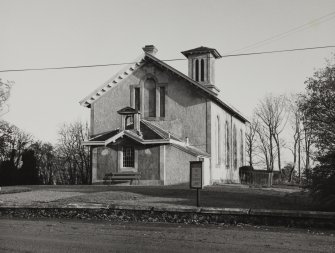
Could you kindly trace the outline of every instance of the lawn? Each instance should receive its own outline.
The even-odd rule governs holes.
[[[75,186],[25,186],[32,192],[26,192],[0,195],[0,205],[14,205],[55,206],[65,206],[69,204],[79,203],[118,204],[160,207],[180,207],[195,206],[196,202],[196,191],[188,189],[184,187],[158,186],[133,186],[77,185]],[[319,210],[328,211],[319,206],[314,204],[308,193],[298,188],[251,188],[244,186],[222,185],[224,186],[212,186],[201,190],[200,197],[200,206],[207,207],[241,208],[262,209],[301,210]]]

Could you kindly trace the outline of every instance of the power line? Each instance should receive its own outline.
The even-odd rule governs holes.
[[[14,72],[33,71],[54,70],[72,69],[85,68],[101,67],[114,66],[131,64],[135,64],[138,62],[125,62],[123,63],[117,63],[103,64],[87,65],[71,66],[55,67],[37,68],[32,68],[18,69],[0,70],[0,72]],[[174,61],[187,60],[183,58],[184,59],[173,59],[161,60],[164,61]]]
[[[14,69],[4,70],[0,70],[0,73],[9,72],[15,72],[34,71],[55,70],[72,69],[87,68],[100,67],[115,66],[131,64],[135,64],[138,62],[126,62],[122,63],[116,63],[104,64],[86,65],[70,66],[56,67],[36,68]],[[300,51],[311,50],[320,49],[331,48],[335,48],[335,45],[330,45],[328,46],[311,47],[303,48],[288,49],[282,50],[275,50],[271,51],[255,52],[249,53],[235,54],[231,54],[223,55],[222,58],[232,57],[245,56],[256,55],[267,54],[278,53],[287,52]],[[160,60],[165,62],[178,61],[184,61],[188,59],[182,58],[174,58],[176,59],[172,59]]]
[[[268,44],[277,40],[282,39],[294,33],[294,32],[298,32],[302,31],[306,29],[310,29],[312,25],[317,23],[320,24],[324,22],[328,21],[334,18],[335,16],[335,11],[332,12],[327,14],[323,16],[316,19],[310,21],[302,25],[293,28],[289,30],[272,36],[263,40],[254,43],[236,50],[231,51],[228,53],[231,53],[253,49]]]
[[[221,57],[227,57],[244,56],[255,55],[266,54],[279,53],[286,52],[299,51],[310,50],[319,49],[330,48],[334,48],[335,46],[322,46],[318,47],[314,47],[302,48],[290,49],[282,50],[266,51],[262,52],[246,53],[236,54],[228,55],[224,55]]]

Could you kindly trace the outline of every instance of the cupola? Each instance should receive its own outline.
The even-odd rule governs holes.
[[[215,85],[215,60],[222,57],[219,52],[215,49],[201,46],[201,47],[196,48],[189,50],[181,52],[188,60],[188,76],[194,80],[205,86],[217,94],[219,90]]]
[[[137,110],[130,107],[126,107],[116,112],[120,115],[121,115],[121,130],[133,130],[139,135],[141,135],[140,128],[140,114]]]

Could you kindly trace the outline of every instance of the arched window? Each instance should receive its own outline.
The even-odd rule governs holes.
[[[220,120],[219,116],[217,116],[216,121],[217,121],[216,124],[215,142],[216,148],[216,163],[219,164],[221,163],[221,148],[220,141],[221,137],[220,128]]]
[[[198,81],[199,81],[199,61],[197,58],[195,61],[195,80]]]
[[[129,129],[133,128],[134,118],[133,120],[134,116],[132,115],[128,115],[130,116],[126,116],[125,119],[125,129]]]
[[[150,78],[149,78],[145,81],[144,85],[145,89],[145,97],[144,101],[146,101],[145,103],[145,107],[144,109],[148,117],[156,117],[156,84],[154,79]]]
[[[225,132],[226,148],[226,165],[228,169],[230,166],[230,136],[229,125],[227,121],[226,123]]]
[[[241,128],[240,133],[240,166],[243,166],[244,164],[244,143],[243,132]]]
[[[233,153],[234,161],[233,159],[234,164],[233,165],[235,170],[237,167],[237,136],[236,127],[234,124],[233,129]]]
[[[204,73],[205,75],[204,71],[205,73],[204,59],[201,59],[201,63],[200,61],[201,65],[200,67],[201,75],[200,80],[203,81],[204,81]]]

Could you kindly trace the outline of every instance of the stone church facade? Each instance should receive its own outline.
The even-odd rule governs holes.
[[[204,165],[203,178],[205,186],[217,182],[239,182],[238,168],[245,164],[245,124],[247,120],[240,112],[228,105],[218,97],[219,91],[214,82],[215,60],[221,57],[217,50],[205,47],[201,47],[182,52],[188,60],[188,77],[155,56],[157,50],[153,45],[143,47],[144,52],[132,64],[128,65],[81,101],[80,105],[90,108],[91,117],[90,122],[90,139],[82,143],[91,148],[92,183],[101,183],[106,173],[132,171],[141,173],[141,184],[162,185],[181,184],[189,182],[189,162],[202,160]]]

